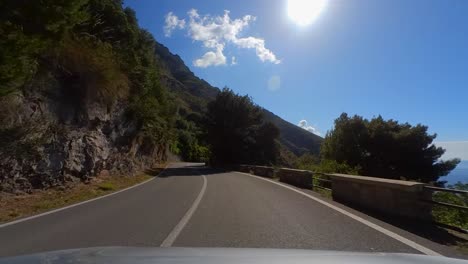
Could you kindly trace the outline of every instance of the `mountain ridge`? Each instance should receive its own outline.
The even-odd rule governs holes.
[[[155,50],[156,56],[159,60],[159,67],[163,70],[160,74],[161,82],[171,91],[176,93],[180,98],[175,99],[180,101],[180,105],[200,114],[206,109],[206,105],[209,101],[214,100],[220,89],[209,84],[209,83],[195,75],[178,55],[174,54],[164,45],[156,41],[156,46]],[[323,140],[323,138],[305,130],[285,120],[268,110],[262,107],[263,116],[268,121],[276,125],[280,131],[280,136],[279,140],[283,150],[288,151],[298,156],[308,152],[317,155],[320,150],[320,145]]]

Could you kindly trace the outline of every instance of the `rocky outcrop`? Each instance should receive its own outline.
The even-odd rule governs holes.
[[[66,186],[79,181],[86,181],[104,171],[108,171],[112,174],[121,174],[130,175],[166,158],[166,146],[152,146],[139,134],[137,122],[127,119],[126,114],[126,102],[115,103],[111,106],[101,103],[86,103],[74,104],[66,101],[58,94],[37,93],[27,95],[15,94],[0,98],[0,192],[29,192],[37,188],[48,188],[56,186]]]

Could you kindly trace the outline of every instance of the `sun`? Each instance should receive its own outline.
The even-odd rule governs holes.
[[[301,26],[305,26],[310,24],[316,20],[324,8],[326,7],[328,0],[288,0],[288,16],[297,24]]]

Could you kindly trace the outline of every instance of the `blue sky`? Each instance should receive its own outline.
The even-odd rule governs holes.
[[[462,0],[381,0],[329,0],[317,19],[307,26],[300,26],[287,15],[287,0],[232,1],[220,0],[209,1],[169,0],[125,0],[125,4],[135,9],[140,25],[152,32],[156,39],[182,58],[195,74],[217,87],[227,86],[239,93],[252,95],[255,102],[294,124],[306,119],[308,129],[322,135],[333,126],[333,120],[343,112],[360,115],[369,118],[380,114],[385,118],[413,124],[421,123],[429,126],[431,132],[437,133],[440,144],[449,148],[447,157],[454,155],[468,160],[468,22],[468,1]],[[230,35],[217,36],[209,27],[213,25],[238,30]],[[221,20],[228,9],[229,20]]]

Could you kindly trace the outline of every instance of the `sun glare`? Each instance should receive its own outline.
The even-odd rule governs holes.
[[[318,17],[327,4],[328,0],[288,0],[288,15],[295,23],[299,25],[304,26],[308,25],[314,22]]]

